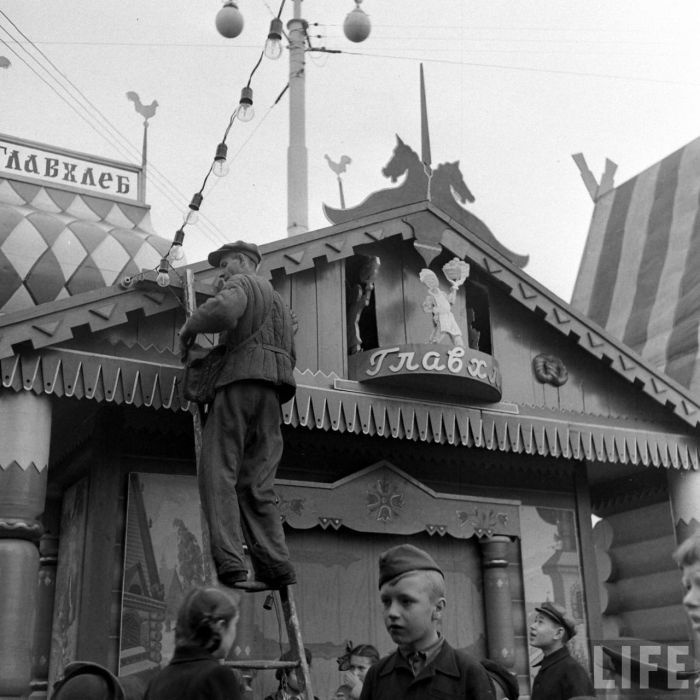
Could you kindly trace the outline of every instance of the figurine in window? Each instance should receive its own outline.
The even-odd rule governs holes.
[[[381,263],[379,258],[375,256],[362,256],[364,259],[357,273],[357,279],[349,282],[347,296],[347,324],[348,354],[353,354],[361,352],[363,348],[368,349],[362,338],[360,328],[360,319],[366,308],[370,305],[371,297],[375,287],[375,282]]]
[[[436,273],[424,267],[419,274],[419,279],[428,289],[428,293],[422,305],[424,312],[432,314],[434,328],[427,342],[432,343],[442,343],[447,335],[455,347],[465,347],[461,331],[452,312],[452,306],[456,299],[456,294],[459,287],[453,283],[449,293],[445,293],[440,287]]]

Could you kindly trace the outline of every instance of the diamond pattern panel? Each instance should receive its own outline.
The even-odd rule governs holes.
[[[4,309],[6,305],[13,296],[22,285],[22,279],[8,258],[4,255],[0,248],[0,309]]]
[[[66,287],[71,295],[78,294],[105,286],[103,277],[100,271],[91,256],[89,254],[81,263],[69,280],[66,281]]]
[[[55,216],[48,215],[41,212],[31,213],[26,217],[43,237],[48,246],[53,245],[65,226],[64,222]]]
[[[2,244],[0,248],[13,265],[17,273],[24,279],[29,273],[35,262],[47,250],[48,246],[41,235],[27,219],[22,219],[14,228]]]
[[[55,254],[52,249],[49,248],[42,254],[25,279],[24,283],[36,304],[48,303],[56,298],[63,286],[63,278],[62,271]]]
[[[21,198],[11,186],[7,180],[0,179],[0,202],[7,204],[18,206],[22,206],[26,203],[23,198]]]
[[[3,244],[8,237],[14,230],[17,225],[21,222],[24,217],[21,212],[11,207],[0,205],[0,245]]]
[[[2,308],[3,313],[11,313],[29,308],[35,305],[35,303],[26,287],[22,283],[8,300]]]
[[[67,226],[76,236],[88,253],[92,253],[104,239],[105,231],[99,226],[93,223],[82,221],[74,221]]]
[[[31,203],[33,207],[42,211],[50,213],[60,213],[62,210],[51,197],[50,197],[45,189],[40,189],[39,191]]]
[[[62,271],[64,279],[69,279],[86,256],[87,252],[73,232],[69,228],[64,228],[52,246]]]
[[[126,250],[131,257],[134,257],[138,252],[143,244],[143,236],[136,235],[133,231],[120,228],[116,228],[111,231],[112,237],[117,240],[122,247]]]
[[[106,236],[93,252],[91,257],[103,276],[105,286],[115,284],[117,277],[128,261],[130,256],[119,243],[119,242],[110,236]]]
[[[139,269],[144,269],[153,268],[157,266],[160,260],[160,254],[149,243],[143,242],[140,247],[138,252],[134,256],[134,261]]]
[[[30,204],[38,193],[41,188],[37,185],[19,181],[12,181],[11,185],[15,192],[22,200],[26,204]]]
[[[122,277],[156,267],[161,257],[169,248],[171,242],[152,234],[147,208],[63,191],[0,178],[0,313],[10,313],[117,283]]]

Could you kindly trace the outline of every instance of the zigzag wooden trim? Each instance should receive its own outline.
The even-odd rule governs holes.
[[[24,354],[0,360],[1,378],[0,386],[17,391],[28,390],[40,393],[113,403],[173,410],[188,410],[190,404],[181,398],[179,389],[183,367],[177,365],[155,364],[118,357],[112,357],[68,350],[50,349],[40,353]]]
[[[576,460],[595,459],[603,462],[648,465],[698,470],[700,466],[700,442],[688,435],[659,433],[643,428],[628,428],[580,423],[543,416],[509,414],[466,408],[429,406],[387,397],[373,397],[309,385],[299,384],[295,398],[283,406],[284,423],[288,425],[404,439],[417,439],[422,442],[481,447],[487,450],[559,457]]]
[[[11,314],[0,320],[2,331],[0,338],[0,358],[9,358],[14,354],[13,346],[29,341],[34,349],[44,348],[73,338],[75,329],[86,324],[95,332],[127,322],[127,312],[139,310],[146,316],[164,312],[179,307],[181,303],[176,293],[163,294],[147,287],[153,283],[146,282],[144,287],[125,290],[118,287],[110,287],[72,297],[73,304],[67,307],[63,304],[49,305],[51,310],[46,310],[34,321],[27,319],[27,313]]]
[[[0,471],[7,471],[12,468],[16,468],[24,472],[32,468],[39,473],[43,471],[48,467],[48,463],[41,465],[36,464],[33,460],[24,466],[15,460],[13,460],[8,463],[4,464],[0,461]]]

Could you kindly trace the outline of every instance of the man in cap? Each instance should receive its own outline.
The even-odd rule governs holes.
[[[540,666],[532,687],[531,700],[567,700],[571,698],[583,696],[595,696],[594,687],[587,672],[570,654],[566,643],[576,634],[575,623],[568,618],[564,610],[550,602],[546,602],[535,609],[535,615],[528,629],[530,645],[542,649],[544,656],[535,666]]]
[[[293,373],[295,362],[293,321],[289,310],[268,280],[257,274],[262,255],[255,244],[236,240],[209,254],[208,262],[218,269],[218,293],[198,308],[187,320],[179,333],[183,358],[198,333],[219,333],[226,350],[222,368],[217,378],[215,398],[209,408],[203,432],[198,478],[201,501],[209,527],[212,554],[220,583],[233,587],[246,581],[248,573],[241,538],[241,531],[248,548],[256,579],[273,589],[295,583],[295,573],[291,564],[273,488],[275,474],[283,452],[280,405],[293,397],[296,387]]]
[[[388,549],[379,557],[379,584],[384,620],[387,630],[398,648],[369,669],[362,688],[361,700],[415,700],[431,697],[458,698],[470,700],[493,700],[494,696],[489,677],[480,663],[465,652],[453,649],[440,633],[439,626],[446,604],[444,575],[440,568],[428,553],[412,545],[404,544]]]

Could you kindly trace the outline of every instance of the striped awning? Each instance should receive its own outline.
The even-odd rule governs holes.
[[[700,329],[700,142],[698,138],[623,184],[607,192],[596,201],[588,238],[573,295],[572,305],[598,323],[656,367],[695,393],[700,393],[699,333]]]

